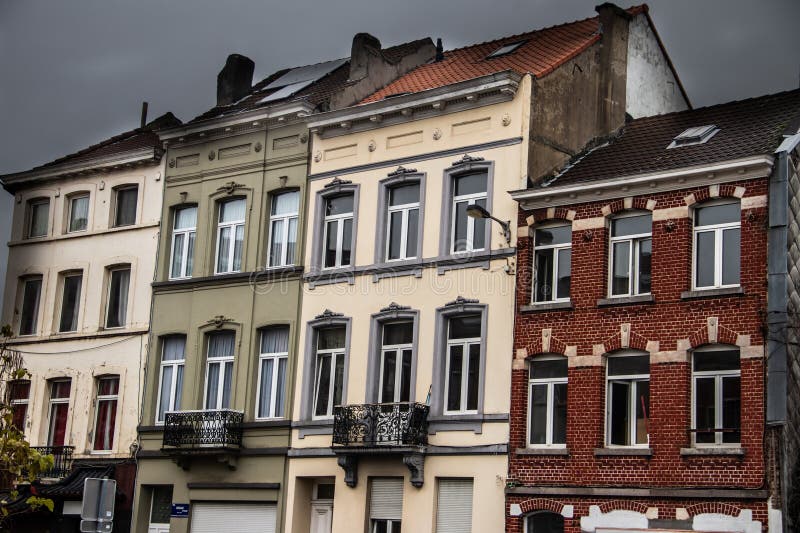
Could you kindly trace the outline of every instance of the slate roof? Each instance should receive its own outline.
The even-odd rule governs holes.
[[[701,108],[633,120],[597,148],[587,150],[572,159],[555,179],[551,176],[541,178],[534,187],[548,187],[563,186],[716,163],[760,155],[769,155],[777,148],[790,125],[797,131],[800,114],[800,89]],[[676,136],[688,128],[713,124],[720,129],[706,143],[667,148]]]
[[[588,19],[572,22],[502,38],[445,52],[443,60],[420,66],[364,99],[361,103],[374,102],[393,95],[420,92],[487,75],[509,71],[541,77],[547,75],[559,66],[588,48],[600,39],[599,26],[599,16]],[[527,41],[512,53],[487,60],[487,56],[504,45],[522,41]],[[631,16],[647,12],[647,5],[630,7],[627,11]]]

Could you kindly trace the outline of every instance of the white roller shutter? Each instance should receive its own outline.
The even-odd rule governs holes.
[[[277,512],[275,503],[244,503],[222,502],[196,502],[191,505],[191,533],[275,533]]]
[[[473,479],[441,479],[438,486],[436,533],[471,533],[472,519]]]
[[[370,518],[377,519],[386,519],[401,520],[402,516],[403,490],[403,478],[372,478],[370,489]]]

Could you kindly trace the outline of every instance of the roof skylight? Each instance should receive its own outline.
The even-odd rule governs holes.
[[[691,127],[685,130],[673,139],[668,148],[673,148],[683,146],[698,144],[702,144],[706,142],[718,132],[719,128],[715,125],[705,125],[703,126]]]
[[[486,59],[490,59],[502,56],[513,53],[515,51],[520,47],[528,41],[517,41],[519,42],[509,43],[502,46],[487,56]]]

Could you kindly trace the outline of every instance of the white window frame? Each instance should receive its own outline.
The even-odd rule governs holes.
[[[209,335],[206,341],[206,364],[204,386],[204,391],[203,410],[212,410],[216,411],[230,409],[230,407],[221,407],[224,395],[225,371],[228,365],[233,366],[235,359],[235,353],[229,356],[220,356],[210,357],[210,347],[211,339]],[[210,364],[220,364],[220,369],[218,375],[218,385],[216,403],[217,407],[213,409],[208,407],[208,389]],[[232,373],[231,388],[230,392],[232,401],[235,386],[232,367]],[[234,335],[234,347],[235,345],[235,335],[232,331],[227,333]]]
[[[470,346],[477,345],[479,349],[482,349],[482,341],[481,337],[450,339],[449,335],[451,320],[459,315],[448,317],[447,332],[447,348],[445,364],[445,379],[443,399],[443,414],[447,415],[462,414],[478,414],[480,406],[480,398],[478,408],[471,410],[465,409],[468,401],[469,363],[469,358]],[[451,350],[457,346],[462,346],[463,353],[462,360],[462,377],[459,404],[462,409],[456,410],[448,410]],[[479,370],[479,383],[475,386],[480,387],[480,367]],[[480,396],[480,390],[475,392]]]
[[[480,193],[475,193],[460,195],[454,195],[451,204],[450,252],[452,254],[460,254],[477,252],[486,250],[489,243],[485,242],[484,246],[480,248],[475,248],[474,243],[476,219],[467,215],[467,232],[465,246],[465,250],[456,251],[456,237],[457,205],[466,201],[468,206],[473,205],[479,200],[484,200],[484,204],[488,206],[488,190]],[[461,176],[453,176],[454,181],[453,188],[455,192],[455,181]],[[489,181],[488,176],[486,176],[486,184],[488,189]]]
[[[609,245],[608,276],[608,292],[609,298],[618,298],[652,294],[649,292],[638,292],[641,270],[639,262],[640,248],[641,242],[650,238],[652,244],[652,214],[649,212],[631,212],[616,216],[611,220],[611,224],[615,221],[620,219],[641,216],[650,216],[651,222],[651,231],[647,233],[625,235],[616,237],[611,237],[611,225],[609,227]],[[624,242],[629,242],[628,287],[627,293],[613,294],[614,246]]]
[[[166,421],[158,419],[161,408],[161,394],[164,376],[164,371],[167,366],[173,368],[169,394],[169,407],[165,409],[164,413],[175,411],[176,407],[177,381],[178,369],[185,366],[185,349],[186,351],[185,336],[184,339],[184,359],[164,361],[164,354],[165,342],[162,342],[161,356],[161,360],[159,368],[159,376],[155,416],[155,421],[156,425],[163,425]]]
[[[77,200],[84,198],[87,198],[88,207],[91,208],[90,192],[80,192],[68,196],[68,209],[65,233],[78,233],[88,231],[89,227],[89,214],[87,208],[87,215],[86,228],[78,230],[71,230],[73,211],[73,203]]]
[[[257,388],[255,411],[255,419],[260,420],[282,419],[286,417],[286,400],[284,397],[284,415],[280,416],[276,415],[279,379],[279,367],[281,360],[286,361],[286,370],[288,373],[288,351],[283,352],[269,352],[259,353]],[[272,393],[269,402],[269,410],[270,416],[264,417],[259,415],[259,410],[262,388],[262,367],[266,360],[273,360],[272,384],[271,389]],[[287,335],[290,330],[287,326]],[[264,334],[263,330],[260,335]]]
[[[394,398],[391,403],[398,403],[402,401],[398,398],[401,392],[403,361],[403,353],[406,349],[411,352],[413,366],[413,360],[414,346],[413,341],[408,343],[389,345],[383,343],[384,328],[389,325],[402,324],[406,325],[411,328],[413,340],[413,335],[414,321],[404,322],[385,322],[381,324],[381,340],[380,363],[377,401],[381,402],[383,395],[384,372],[385,358],[387,352],[393,351],[397,354],[395,361],[395,371]],[[411,380],[411,368],[409,368],[409,383]],[[410,383],[409,389],[414,385]],[[408,394],[411,395],[410,389]]]
[[[402,529],[402,519],[384,519],[370,518],[371,527],[370,528],[371,533],[377,533],[379,523],[386,523],[386,533],[399,533]],[[394,530],[393,525],[394,521],[400,523],[400,527],[397,532]]]
[[[107,268],[108,274],[108,285],[106,293],[106,308],[104,325],[104,329],[121,329],[127,327],[129,318],[128,313],[130,302],[130,292],[132,277],[132,265],[120,265],[118,266]],[[125,310],[125,319],[124,323],[118,326],[108,326],[109,321],[109,317],[111,298],[112,283],[113,273],[119,271],[123,271],[125,270],[129,271],[129,276],[127,289],[127,306]]]
[[[723,410],[724,405],[722,399],[722,383],[724,378],[736,377],[740,378],[740,386],[739,397],[741,402],[742,398],[741,387],[741,367],[737,370],[694,371],[694,356],[698,353],[706,353],[716,351],[733,351],[734,347],[720,345],[705,348],[692,354],[691,365],[692,380],[691,387],[691,423],[693,429],[697,429],[696,404],[697,378],[705,378],[714,377],[715,413],[715,428],[722,428]],[[728,447],[737,448],[741,446],[741,435],[739,443],[727,443],[723,442],[724,433],[716,430],[713,443],[697,443],[696,438],[697,433],[692,432],[692,445],[697,448],[710,447]],[[741,366],[741,351],[738,358]],[[740,435],[741,433],[741,411],[740,413]]]
[[[183,279],[187,279],[192,277],[192,272],[188,271],[188,262],[189,258],[188,254],[190,237],[196,236],[197,214],[197,206],[184,206],[175,208],[174,212],[172,233],[171,240],[171,247],[170,260],[168,266],[168,274],[170,280]],[[178,212],[184,209],[191,209],[195,208],[195,224],[193,227],[177,229],[175,228],[178,218]],[[172,267],[174,263],[176,236],[183,235],[184,237],[182,248],[180,252],[181,266],[179,275],[173,276]]]
[[[608,365],[606,365],[606,395],[605,446],[611,448],[648,448],[650,444],[650,434],[648,426],[647,443],[634,443],[622,445],[611,443],[612,397],[612,384],[620,382],[631,384],[629,392],[629,412],[627,413],[629,420],[629,432],[632,442],[636,437],[636,417],[638,384],[641,382],[647,382],[649,387],[650,377],[651,373],[645,374],[609,375],[608,370]],[[647,356],[649,359],[649,354],[636,352],[617,354],[608,356],[608,359],[641,356]],[[650,403],[648,398],[648,422],[650,419]]]
[[[52,442],[53,434],[52,436],[53,410],[54,406],[60,404],[65,404],[69,405],[72,392],[72,378],[61,378],[49,380],[48,385],[49,390],[48,405],[47,430],[47,446],[53,446]],[[65,383],[69,383],[69,394],[67,397],[57,398],[53,398],[53,390],[56,383]],[[65,447],[70,440],[69,435],[70,415],[69,408],[66,417],[64,445]]]
[[[114,203],[113,222],[112,227],[127,227],[136,225],[138,216],[139,204],[139,185],[136,183],[129,183],[114,188]],[[136,190],[136,202],[133,221],[128,224],[118,224],[119,197],[120,193],[129,190]]]
[[[294,190],[277,193],[273,195],[270,203],[269,230],[269,236],[267,250],[267,268],[276,268],[294,265],[297,260],[297,242],[300,236],[299,233],[299,191]],[[291,213],[280,214],[276,215],[272,214],[273,207],[278,197],[284,195],[293,194],[298,196],[298,209]],[[273,230],[275,222],[282,221],[282,245],[280,250],[278,263],[274,264],[270,264],[273,238]],[[291,263],[288,262],[289,232],[290,220],[296,220],[295,251],[295,257]]]
[[[11,410],[13,415],[14,406],[25,405],[25,415],[22,428],[17,428],[21,433],[25,434],[25,422],[27,422],[30,402],[31,385],[31,381],[26,379],[17,379],[6,382],[9,388],[21,383],[28,383],[28,391],[27,395],[23,400],[22,398],[16,399],[10,399]]]
[[[225,204],[229,202],[240,201],[244,202],[245,206],[244,212],[246,218],[247,207],[245,198],[234,198],[234,199],[218,202],[217,213],[217,218],[218,216],[215,249],[215,274],[228,274],[241,272],[241,265],[239,270],[233,270],[235,256],[236,236],[236,229],[241,226],[243,230],[242,245],[242,262],[244,262],[244,249],[246,236],[244,227],[245,225],[245,217],[236,220],[225,222],[221,221],[222,210]],[[222,229],[230,228],[230,236],[227,254],[228,265],[230,266],[230,270],[221,271],[219,263],[219,255]]]
[[[323,221],[322,242],[322,251],[321,264],[323,270],[353,266],[355,259],[355,249],[351,246],[351,255],[349,264],[342,264],[344,222],[348,219],[352,219],[351,230],[354,234],[356,230],[354,217],[356,196],[352,191],[347,193],[324,198],[325,203],[323,207],[323,213],[327,212],[327,203],[334,198],[350,195],[353,197],[354,206],[351,212],[334,215],[329,215],[325,214]],[[326,254],[328,238],[328,227],[330,222],[336,222],[336,255],[334,265],[330,266],[326,266]]]
[[[81,307],[80,303],[83,290],[83,271],[69,271],[61,273],[61,286],[57,325],[57,333],[66,333],[75,332],[80,330],[80,319]],[[77,307],[74,319],[77,325],[75,329],[65,330],[61,330],[61,322],[63,317],[65,301],[65,295],[67,278],[79,277],[81,281],[77,296]]]
[[[38,336],[40,323],[39,319],[41,314],[42,295],[44,287],[44,276],[40,275],[36,275],[21,279],[20,308],[19,321],[17,327],[17,333],[19,337],[28,336]],[[22,311],[25,311],[25,296],[27,285],[35,281],[39,281],[39,290],[33,310],[33,326],[31,332],[25,333],[21,333],[23,315]]]
[[[553,443],[554,416],[554,391],[555,385],[563,384],[568,386],[568,377],[560,378],[528,378],[528,398],[526,432],[526,447],[532,449],[551,448],[566,449],[567,443]],[[533,393],[533,387],[537,385],[547,385],[547,405],[546,436],[544,444],[531,444],[531,420]],[[554,360],[561,360],[565,357],[556,355],[544,355],[533,358],[537,361]],[[529,366],[527,371],[530,372]]]
[[[552,294],[556,296],[557,288],[557,281],[559,262],[559,250],[569,249],[571,259],[571,249],[572,245],[571,240],[567,243],[544,245],[540,245],[536,243],[535,234],[535,230],[559,227],[570,227],[570,236],[572,236],[572,229],[571,224],[557,223],[547,223],[535,228],[533,237],[534,243],[532,267],[531,304],[535,305],[537,304],[569,302],[572,295],[560,298],[552,298],[548,300],[543,300],[537,301],[535,292],[536,286],[536,281],[537,251],[553,249],[553,273],[550,282],[552,289]]]
[[[693,290],[707,290],[734,287],[739,287],[741,284],[741,203],[736,201],[729,201],[724,200],[718,201],[705,202],[696,206],[693,211],[691,221],[693,233],[692,240],[692,284]],[[740,274],[740,282],[733,284],[722,284],[723,262],[723,231],[736,228],[740,230],[739,262]],[[697,253],[698,233],[714,232],[714,251],[715,255],[714,274],[714,284],[709,286],[697,286]],[[739,206],[740,218],[738,221],[729,223],[715,224],[704,226],[695,226],[695,219],[698,210],[707,207],[719,206],[733,204]]]
[[[315,358],[315,373],[313,397],[311,408],[312,420],[328,420],[333,418],[333,411],[334,407],[333,402],[335,391],[336,364],[339,357],[343,358],[343,364],[346,364],[346,347],[340,348],[316,349]],[[328,393],[328,408],[325,415],[316,415],[316,409],[320,383],[322,378],[321,374],[322,368],[321,360],[325,357],[331,357],[330,374],[328,377],[329,382]]]
[[[28,199],[26,207],[27,212],[26,216],[25,239],[39,239],[48,237],[50,232],[50,207],[51,203],[49,197],[37,197],[37,198]],[[32,231],[34,220],[33,212],[35,206],[47,205],[47,219],[44,233],[41,235],[33,235]]]
[[[94,448],[98,427],[100,411],[100,406],[101,402],[117,401],[116,409],[120,408],[119,393],[121,385],[120,375],[108,375],[104,376],[98,376],[96,380],[97,384],[97,393],[95,399],[95,417],[93,437],[91,445],[91,454],[96,455],[109,454],[114,453],[114,447],[107,450],[98,450]],[[116,378],[117,384],[117,393],[102,395],[100,393],[100,383],[104,380],[111,380]],[[117,444],[115,437],[119,421],[119,418],[115,415],[112,439],[112,444]]]
[[[386,262],[402,261],[417,258],[417,250],[408,250],[409,235],[408,230],[408,223],[410,211],[417,210],[417,223],[420,224],[421,204],[419,200],[421,193],[421,184],[418,180],[417,182],[401,183],[387,189],[386,202],[385,239],[386,241],[384,253],[384,258]],[[418,200],[415,202],[391,206],[391,196],[394,188],[415,185],[418,189]],[[400,248],[400,257],[393,259],[389,258],[389,252],[391,248],[391,219],[393,213],[401,213]]]

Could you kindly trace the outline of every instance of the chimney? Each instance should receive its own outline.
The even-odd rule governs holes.
[[[598,5],[595,9],[599,16],[599,30],[601,35],[599,59],[599,84],[597,112],[598,135],[605,135],[624,125],[626,105],[625,97],[627,70],[627,49],[629,21],[633,18],[628,12],[614,4],[609,2]]]
[[[148,104],[149,103],[145,101],[142,103],[142,107],[140,121],[140,128],[144,128],[147,123]]]
[[[444,59],[444,55],[442,39],[437,37],[435,62],[438,62],[443,60]]]
[[[248,57],[238,54],[229,55],[223,68],[219,73],[217,79],[217,106],[222,106],[232,104],[248,94],[252,86],[252,79],[254,71],[254,62]]]
[[[350,62],[350,69],[349,80],[356,81],[367,77],[369,72],[369,64],[370,56],[382,59],[381,46],[379,39],[367,33],[359,33],[354,36],[352,43]]]

